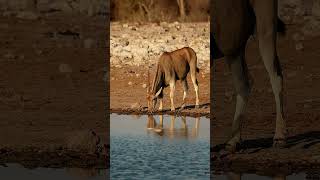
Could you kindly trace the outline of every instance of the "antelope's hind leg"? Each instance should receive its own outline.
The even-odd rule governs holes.
[[[183,92],[184,90],[183,99],[183,104],[181,106],[180,110],[184,109],[185,107],[186,102],[185,101],[188,91],[188,86],[187,79],[185,79],[180,82],[182,82]]]
[[[236,94],[236,107],[233,121],[232,126],[232,135],[229,141],[227,141],[227,147],[225,148],[231,152],[232,152],[236,151],[237,147],[237,145],[239,145],[241,141],[241,122],[243,121],[245,109],[246,107],[250,91],[250,87],[248,75],[248,71],[246,63],[244,57],[244,49],[239,55],[235,56],[226,56],[226,61],[232,73],[233,83],[235,88]]]
[[[197,72],[196,68],[197,70],[196,64],[194,64],[194,67],[190,67],[191,75],[191,79],[195,90],[196,96],[196,103],[195,107],[196,109],[199,108],[199,89],[197,77],[196,74],[197,76]]]
[[[159,111],[163,111],[163,90],[162,90],[158,97],[159,101],[160,101],[159,104]]]
[[[170,84],[170,95],[171,107],[171,111],[175,111],[174,101],[174,97],[175,85],[175,81],[171,81]]]

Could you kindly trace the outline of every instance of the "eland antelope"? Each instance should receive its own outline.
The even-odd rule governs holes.
[[[178,80],[181,80],[184,92],[183,97],[183,103],[181,106],[182,110],[185,106],[185,100],[187,95],[188,87],[187,80],[187,76],[190,70],[192,83],[193,83],[196,95],[196,108],[200,107],[199,106],[199,90],[197,78],[197,73],[199,70],[197,67],[197,57],[195,52],[192,48],[188,47],[183,47],[185,48],[180,49],[170,52],[164,52],[160,57],[157,66],[156,72],[153,81],[151,90],[149,90],[150,86],[148,88],[148,93],[147,97],[148,101],[148,107],[149,111],[153,110],[157,103],[157,99],[161,100],[160,101],[159,110],[161,111],[163,108],[163,92],[164,88],[170,86],[171,111],[175,111],[174,100],[174,94],[176,82]]]

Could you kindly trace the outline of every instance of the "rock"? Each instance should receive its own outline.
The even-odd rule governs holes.
[[[120,65],[137,66],[146,66],[149,64],[157,64],[158,57],[165,51],[173,51],[186,46],[190,46],[196,51],[199,64],[206,65],[210,63],[210,51],[209,28],[209,24],[205,24],[201,23],[196,25],[188,23],[181,23],[178,22],[174,23],[160,23],[160,26],[152,24],[139,25],[139,31],[130,31],[134,27],[126,24],[115,23],[111,25],[111,29],[112,33],[110,41],[110,55],[111,59],[110,61],[112,66]],[[168,34],[164,29],[168,28],[173,32]],[[173,31],[178,25],[178,29],[181,28],[179,32]],[[162,32],[162,36],[158,37],[158,32]],[[124,30],[125,27],[128,27],[129,31]],[[201,34],[196,32],[201,31]],[[189,35],[193,35],[193,38]]]
[[[133,103],[131,106],[131,109],[138,109],[142,107],[140,103],[136,102],[137,103]]]
[[[16,56],[11,52],[7,52],[3,57],[7,59],[16,59]]]
[[[33,12],[29,11],[21,11],[23,12],[19,12],[17,15],[18,18],[28,20],[36,20],[40,17],[38,15]]]
[[[19,55],[19,59],[22,60],[26,59],[25,58],[25,56],[23,55]]]
[[[320,16],[320,1],[318,0],[316,1],[312,1],[314,2],[312,8],[312,15],[316,16],[318,19]]]
[[[70,65],[62,63],[62,64],[59,65],[59,71],[62,73],[71,73],[72,71],[72,69]]]
[[[52,1],[54,2],[50,3],[50,9],[54,9],[64,11],[62,12],[67,12],[69,13],[73,11],[72,7],[71,7],[67,1]]]
[[[147,84],[144,83],[142,86],[143,88],[147,88]]]
[[[288,78],[292,78],[297,76],[297,72],[295,71],[288,73],[287,76]]]
[[[299,51],[303,50],[304,48],[303,44],[300,42],[296,44],[295,47],[296,50]]]
[[[294,41],[300,41],[304,40],[304,36],[299,33],[294,33],[293,37],[292,37]]]
[[[128,83],[129,86],[133,85],[133,84],[130,80]]]
[[[92,154],[96,153],[101,142],[101,140],[99,136],[93,131],[89,131],[83,130],[85,131],[77,131],[70,133],[66,139],[65,138],[66,147],[70,150],[80,151],[85,152]]]
[[[36,54],[38,55],[42,55],[43,51],[41,50],[36,50]]]
[[[126,39],[124,39],[121,43],[120,41],[120,46],[128,46],[129,45],[129,41]]]
[[[88,38],[84,40],[84,47],[87,49],[89,49],[93,47],[94,41],[92,38]]]

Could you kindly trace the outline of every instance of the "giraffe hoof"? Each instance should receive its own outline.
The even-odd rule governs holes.
[[[171,111],[174,112],[175,110],[175,108],[171,108]]]
[[[276,148],[283,148],[286,144],[286,143],[285,139],[274,139],[273,142],[273,147]]]

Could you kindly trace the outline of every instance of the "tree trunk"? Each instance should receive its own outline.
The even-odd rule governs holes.
[[[177,1],[179,7],[180,17],[185,18],[186,14],[185,9],[185,4],[184,0],[177,0]]]

